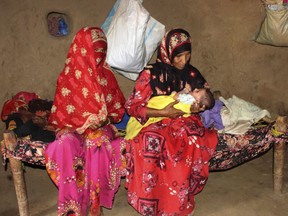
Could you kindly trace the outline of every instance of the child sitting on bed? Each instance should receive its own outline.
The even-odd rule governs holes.
[[[172,106],[177,109],[183,111],[185,117],[189,116],[192,113],[198,113],[210,109],[214,106],[215,102],[212,92],[208,89],[204,88],[198,89],[197,88],[192,91],[190,91],[185,88],[184,90],[177,92],[172,92],[171,95],[164,95],[152,97],[146,106],[150,108],[161,109],[173,102],[179,101]],[[134,117],[130,117],[126,129],[126,134],[125,139],[131,139],[137,135],[142,128],[156,122],[160,121],[165,117],[155,117],[149,118],[145,124],[143,125],[137,121]]]
[[[50,142],[54,141],[55,137],[55,133],[52,128],[49,128],[47,120],[49,116],[52,105],[52,101],[50,101],[38,98],[34,98],[28,102],[27,106],[18,107],[18,111],[10,114],[3,120],[6,124],[6,129],[13,130],[17,137],[25,137],[29,136],[32,141],[37,141]]]

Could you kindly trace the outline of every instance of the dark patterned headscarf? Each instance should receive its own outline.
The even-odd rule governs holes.
[[[173,60],[178,54],[183,52],[192,50],[191,43],[191,38],[189,33],[183,29],[172,29],[166,33],[158,49],[157,61],[150,70],[151,70],[151,80],[150,84],[153,91],[153,95],[166,95],[171,94],[172,91],[178,91],[183,89],[187,83],[191,86],[191,90],[198,88],[203,87],[206,81],[197,69],[190,65],[188,61],[184,69],[180,70],[172,65]]]

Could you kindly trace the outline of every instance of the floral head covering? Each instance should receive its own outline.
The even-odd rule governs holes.
[[[159,60],[169,65],[172,65],[173,60],[175,56],[182,52],[186,51],[190,51],[191,53],[191,38],[189,33],[183,29],[172,29],[172,30],[166,33],[160,45],[159,51],[157,56]]]
[[[157,62],[153,66],[151,70],[151,80],[150,84],[154,95],[166,95],[171,94],[172,91],[178,91],[184,88],[189,71],[189,60],[183,70],[179,70],[172,65],[173,60],[175,56],[182,52],[187,51],[191,51],[191,38],[188,32],[180,28],[176,28],[178,29],[173,29],[167,32],[162,40],[159,49],[158,47]]]
[[[64,68],[58,78],[56,91],[49,121],[57,128],[68,127],[74,128],[77,132],[82,133],[90,126],[106,120],[109,115],[116,122],[120,121],[124,113],[124,107],[125,99],[112,72],[110,66],[105,62],[106,57],[107,45],[106,37],[101,29],[96,27],[84,27],[76,35],[73,40],[68,53]]]

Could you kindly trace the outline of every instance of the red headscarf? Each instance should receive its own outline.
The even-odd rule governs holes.
[[[82,133],[90,126],[106,120],[108,116],[114,119],[114,122],[119,122],[124,114],[124,107],[125,99],[112,72],[110,67],[105,61],[106,57],[107,43],[106,38],[102,30],[96,27],[84,27],[76,35],[73,40],[68,53],[64,68],[58,78],[56,92],[49,122],[59,129],[65,126],[75,128],[77,132]]]
[[[1,113],[1,117],[2,121],[5,121],[8,117],[10,115],[14,113],[18,113],[20,108],[22,108],[28,110],[28,102],[34,99],[38,99],[39,97],[37,94],[32,92],[33,93],[22,91],[20,92],[18,92],[14,97],[13,95],[12,99],[7,100],[4,104]]]

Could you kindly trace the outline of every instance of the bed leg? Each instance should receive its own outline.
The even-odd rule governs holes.
[[[284,140],[280,142],[275,144],[274,147],[274,192],[281,195],[283,186],[284,170],[285,154],[286,150],[286,141]],[[285,116],[278,116],[276,122],[275,126],[276,128],[275,129],[280,132],[286,132],[287,130],[287,117]]]
[[[282,192],[283,183],[284,171],[284,166],[286,145],[285,141],[281,141],[280,143],[276,143],[274,146],[274,192],[278,194],[281,194]]]
[[[16,193],[17,201],[18,201],[19,215],[22,216],[29,216],[29,208],[27,194],[26,185],[23,171],[22,166],[22,161],[8,156],[11,169],[13,176],[14,185]],[[16,137],[13,131],[8,130],[3,133],[4,143],[6,148],[10,151],[14,151],[15,147],[16,147],[17,141]]]

